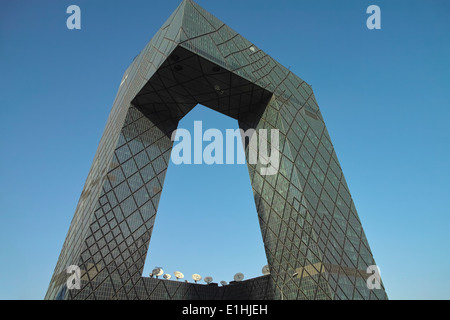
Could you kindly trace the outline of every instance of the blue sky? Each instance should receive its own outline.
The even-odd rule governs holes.
[[[420,1],[355,0],[339,1],[197,0],[202,6],[312,85],[389,296],[393,299],[449,299],[450,241],[450,168],[449,138],[450,102],[450,3],[444,0]],[[180,0],[154,1],[55,1],[3,1],[0,5],[0,143],[2,154],[0,161],[0,299],[43,299],[117,90],[126,68],[178,5]],[[230,281],[236,272],[243,272],[247,278],[260,275],[262,267],[266,262],[247,171],[244,165],[200,166],[178,166],[170,164],[166,179],[144,274],[158,264],[171,274],[178,269],[189,278],[193,272],[213,277],[215,281]],[[194,120],[202,120],[204,128],[238,128],[235,121],[199,105],[181,123],[184,128],[191,128]],[[80,5],[82,18],[81,30],[68,30],[66,8],[72,4]],[[368,30],[366,8],[374,3],[381,8],[381,30]]]

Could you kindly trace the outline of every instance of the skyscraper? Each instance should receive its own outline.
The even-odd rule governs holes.
[[[344,177],[311,87],[305,82],[191,0],[184,0],[125,72],[49,286],[45,299],[387,299],[384,289],[368,289],[366,269],[375,263]],[[279,133],[279,167],[275,174],[263,175],[260,164],[247,163],[270,273],[271,274],[221,287],[141,277],[173,144],[171,137],[179,122],[198,103],[236,119],[242,129],[276,129]],[[67,287],[67,268],[72,265],[79,267],[81,278],[79,289]],[[250,154],[250,145],[245,144],[247,161]]]

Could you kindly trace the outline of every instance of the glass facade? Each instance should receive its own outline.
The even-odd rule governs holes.
[[[185,0],[181,4],[126,70],[72,221],[45,298],[50,299],[388,299],[384,288],[369,290],[366,284],[366,268],[375,263],[330,138],[310,85],[295,75],[261,50],[192,1]],[[249,172],[268,263],[272,274],[222,287],[141,277],[172,147],[171,136],[179,121],[198,103],[237,119],[241,129],[279,129],[280,168],[275,175],[261,175],[260,164],[251,164],[249,160],[249,144],[245,146]],[[81,289],[68,289],[66,267],[77,264],[81,270]]]

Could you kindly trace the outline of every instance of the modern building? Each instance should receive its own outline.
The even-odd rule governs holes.
[[[284,67],[257,47],[191,0],[184,0],[125,72],[49,286],[45,299],[388,299],[384,289],[369,289],[366,282],[368,277],[367,268],[375,263],[367,240],[320,111],[310,85]],[[171,137],[179,122],[198,103],[236,119],[242,129],[278,129],[279,135],[280,166],[275,174],[261,175],[260,164],[247,163],[270,273],[264,276],[224,286],[215,286],[142,277],[144,265],[173,144]],[[67,287],[69,265],[79,266],[81,273],[80,289]],[[245,149],[247,161],[250,153],[247,143]]]

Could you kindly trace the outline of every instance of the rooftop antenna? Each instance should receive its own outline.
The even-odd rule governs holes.
[[[244,278],[244,274],[239,272],[235,274],[234,277],[234,281],[239,282],[243,280]]]
[[[184,277],[183,273],[179,272],[180,271],[175,271],[174,274],[177,280],[180,279],[184,278]]]
[[[208,284],[210,284],[213,280],[213,278],[209,276],[208,276],[204,278],[204,281]]]
[[[262,269],[262,273],[263,275],[267,275],[270,274],[270,270],[268,265],[265,265]]]
[[[164,274],[163,278],[167,280],[169,280],[171,277],[171,275],[166,273],[167,274]]]
[[[222,286],[226,286],[228,283],[226,281],[222,281],[220,282]]]
[[[154,267],[156,268],[152,270],[152,274],[150,275],[155,276],[157,277],[155,278],[157,278],[162,275],[163,275],[164,272],[162,268],[158,267]]]
[[[194,274],[193,273],[192,278],[195,282],[196,284],[198,280],[199,281],[203,278],[198,274]]]

